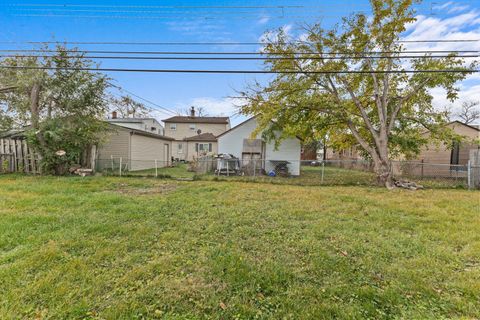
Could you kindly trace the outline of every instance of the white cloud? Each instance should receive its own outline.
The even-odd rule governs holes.
[[[209,97],[199,97],[192,99],[187,103],[181,103],[177,104],[176,109],[179,110],[183,110],[192,106],[199,107],[203,107],[210,116],[231,116],[235,115],[238,111],[238,106],[242,104],[242,99],[236,98],[223,98],[221,99]]]
[[[449,1],[449,2],[439,5],[433,6],[432,8],[435,13],[443,13],[440,11],[444,10],[448,10],[447,13],[452,14],[452,13],[456,13],[467,10],[470,7],[467,5],[461,5],[452,1]]]
[[[433,6],[433,9],[444,9],[448,7],[453,4],[455,4],[451,1],[448,2],[440,5]]]
[[[214,39],[222,38],[226,36],[230,36],[232,33],[225,30],[225,24],[218,22],[214,23],[200,18],[194,18],[190,19],[180,19],[176,21],[170,21],[165,23],[171,31],[179,33],[184,35],[200,37],[200,39],[207,38],[216,38]]]
[[[433,97],[433,106],[438,110],[443,110],[447,109],[453,114],[459,111],[463,102],[479,101],[480,83],[479,84],[467,87],[463,86],[460,86],[461,91],[460,91],[458,100],[453,103],[449,101],[446,97],[446,93],[444,89],[438,88],[431,90],[431,93]]]
[[[480,12],[472,9],[471,11],[443,19],[433,17],[417,16],[417,20],[408,26],[404,40],[457,40],[471,40],[480,39]],[[455,42],[447,43],[443,42],[421,43],[410,43],[405,46],[409,50],[480,50],[480,41],[475,42]]]
[[[269,16],[265,16],[261,18],[258,22],[258,24],[262,25],[266,24],[270,21],[270,17]]]
[[[287,35],[291,35],[291,32],[293,28],[293,25],[289,24],[288,25],[284,25],[282,28],[283,32]]]
[[[158,109],[157,109],[150,111],[150,115],[158,121],[161,121],[165,119],[169,118],[173,116],[173,114],[162,111]]]
[[[259,37],[259,41],[262,42],[275,42],[278,38],[278,34],[279,34],[278,30],[271,30],[266,32]],[[289,24],[282,26],[280,29],[284,32],[287,37],[292,37],[292,35],[293,25]]]
[[[409,25],[406,32],[407,34],[402,40],[476,40],[480,39],[480,12],[476,10],[470,10],[470,11],[442,19],[434,17],[418,16],[417,21]],[[458,111],[463,101],[480,100],[480,74],[475,73],[468,76],[466,80],[458,84],[460,90],[458,100],[451,102],[447,100],[445,90],[438,88],[431,90],[433,97],[433,104],[436,109],[441,110],[447,108],[454,112]],[[474,42],[442,42],[420,43],[405,43],[406,50],[419,51],[480,51],[480,41]],[[453,12],[459,12],[461,8],[453,2],[449,2],[435,9],[449,9]],[[466,63],[470,63],[479,58],[465,58]]]

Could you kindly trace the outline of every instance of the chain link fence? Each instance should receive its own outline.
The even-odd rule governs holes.
[[[136,160],[113,157],[109,159],[99,159],[96,163],[96,172],[106,175],[154,177],[187,180],[218,180],[253,181],[280,184],[287,184],[311,186],[320,185],[355,185],[372,186],[377,185],[377,178],[374,172],[373,164],[369,161],[349,160],[305,161],[260,159],[252,159],[244,160],[233,158],[228,159],[207,157],[190,162],[175,162],[163,160]],[[480,166],[433,164],[410,161],[391,161],[392,177],[397,180],[409,180],[428,188],[480,188],[480,183],[476,177],[480,177]]]

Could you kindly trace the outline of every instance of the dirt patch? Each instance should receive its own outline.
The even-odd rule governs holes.
[[[154,185],[150,187],[137,187],[126,184],[119,184],[117,188],[113,189],[112,191],[122,194],[135,196],[142,195],[163,194],[167,194],[177,189],[177,185],[173,184]]]

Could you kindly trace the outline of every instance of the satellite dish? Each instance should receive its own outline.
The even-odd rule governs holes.
[[[201,129],[198,129],[197,132],[198,136],[199,135],[202,133]]]

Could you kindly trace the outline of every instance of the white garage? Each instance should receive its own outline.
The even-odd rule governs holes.
[[[300,175],[301,145],[301,141],[296,137],[284,139],[276,149],[273,141],[267,142],[261,139],[261,133],[252,138],[252,134],[259,124],[254,117],[247,120],[233,128],[217,136],[218,142],[218,154],[231,154],[240,159],[244,164],[250,160],[256,160],[266,172],[274,169],[276,163],[280,162],[287,161],[290,174],[296,176]]]

